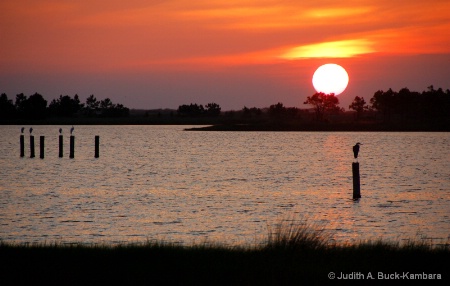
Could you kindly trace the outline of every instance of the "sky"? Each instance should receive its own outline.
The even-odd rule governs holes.
[[[341,107],[347,108],[355,96],[362,96],[368,102],[377,90],[409,88],[414,91],[422,91],[432,84],[436,88],[450,89],[450,0],[357,0],[353,1],[317,0],[146,0],[111,0],[107,1],[89,0],[1,0],[0,5],[0,93],[6,93],[13,101],[19,92],[28,95],[38,92],[49,101],[62,95],[79,95],[83,102],[92,93],[99,99],[109,98],[115,103],[138,109],[175,108],[183,104],[195,103],[204,105],[211,102],[217,103],[225,110],[241,110],[244,106],[263,108],[280,102],[289,107],[308,108],[302,103],[315,92],[312,82],[314,71],[324,63],[336,63],[345,68],[349,75],[349,86],[339,97]]]

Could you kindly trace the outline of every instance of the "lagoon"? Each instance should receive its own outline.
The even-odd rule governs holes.
[[[19,140],[21,126],[0,126],[0,240],[19,242],[108,243],[139,242],[155,240],[189,243],[208,241],[235,244],[254,243],[267,236],[268,227],[281,219],[301,217],[330,231],[336,241],[353,243],[363,240],[381,238],[385,240],[426,239],[436,243],[448,243],[450,232],[450,133],[391,132],[188,132],[183,130],[191,126],[99,126],[75,126],[75,159],[69,159],[69,126],[33,126],[36,144],[36,158],[29,158],[28,134],[25,134],[26,156],[20,159]],[[361,200],[352,201],[352,146],[357,142],[362,142],[359,158],[361,178]],[[63,127],[64,143],[64,158],[58,158],[58,129]],[[45,136],[45,159],[39,159],[38,137]],[[100,135],[100,158],[94,158],[94,135]]]

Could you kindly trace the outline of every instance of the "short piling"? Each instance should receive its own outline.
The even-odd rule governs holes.
[[[59,135],[59,158],[62,158],[63,156],[63,135]]]
[[[44,152],[45,146],[44,142],[45,140],[45,136],[40,136],[40,158],[43,159],[44,159]]]
[[[72,134],[70,137],[70,153],[69,158],[73,159],[74,157],[75,140],[75,138]]]
[[[20,135],[20,157],[24,157],[25,155],[25,151],[24,140],[25,142],[24,138],[24,135]]]
[[[97,136],[99,135],[95,136],[95,158],[99,158],[99,136]]]
[[[32,135],[30,135],[30,158],[34,158],[35,156],[35,151],[34,136]]]
[[[360,177],[359,164],[358,162],[354,162],[353,164],[352,162],[353,183],[353,199],[355,200],[361,198],[360,191]]]

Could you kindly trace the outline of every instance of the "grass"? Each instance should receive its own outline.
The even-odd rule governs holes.
[[[427,280],[427,282],[448,282],[450,274],[448,269],[450,258],[450,247],[448,243],[437,246],[421,241],[412,240],[402,244],[382,241],[369,241],[348,245],[335,243],[330,235],[322,228],[309,224],[305,221],[285,220],[269,228],[269,235],[263,243],[250,246],[232,246],[210,243],[195,244],[187,246],[166,242],[150,241],[139,244],[106,245],[102,244],[94,245],[52,243],[38,244],[24,244],[0,242],[0,257],[3,263],[0,269],[1,285],[97,285],[101,284],[128,285],[314,285],[348,285],[350,280],[327,279],[329,273],[348,273],[356,272],[366,274],[370,271],[376,279],[378,272],[389,273],[414,273],[441,274],[442,280]],[[358,283],[363,284],[386,282],[375,279]]]

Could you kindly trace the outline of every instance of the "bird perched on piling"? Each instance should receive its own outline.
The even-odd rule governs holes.
[[[362,146],[362,144],[358,142],[359,143],[356,143],[353,147],[354,158],[357,159],[360,147],[361,144]]]
[[[71,136],[74,130],[74,126],[72,126],[72,128],[70,130]]]
[[[21,129],[21,133],[23,133],[25,128],[23,126]]]
[[[60,134],[62,134],[62,128],[60,128],[59,131]]]
[[[30,134],[32,133],[33,129],[34,128],[30,128],[29,130]]]

